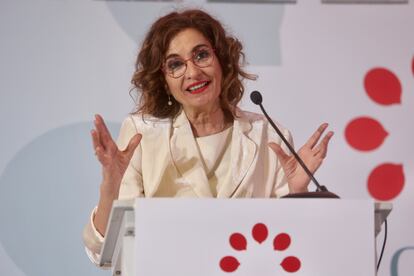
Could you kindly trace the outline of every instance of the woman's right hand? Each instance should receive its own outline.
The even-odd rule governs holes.
[[[131,138],[128,145],[125,150],[119,150],[110,133],[103,119],[100,115],[95,115],[94,123],[95,127],[91,132],[93,144],[97,158],[102,165],[103,181],[101,187],[101,192],[111,197],[117,198],[118,196],[121,181],[135,150],[141,141],[142,136],[141,134],[137,134]]]

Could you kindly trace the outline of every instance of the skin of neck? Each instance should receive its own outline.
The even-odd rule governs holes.
[[[229,126],[230,122],[226,118],[224,113],[218,101],[216,104],[208,108],[201,110],[187,107],[183,107],[185,113],[189,121],[195,136],[198,137],[206,136],[218,133],[222,131]]]

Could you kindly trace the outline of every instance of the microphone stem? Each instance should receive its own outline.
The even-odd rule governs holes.
[[[290,151],[294,156],[301,166],[317,187],[317,191],[328,191],[326,187],[325,186],[321,186],[313,175],[309,170],[302,160],[290,144],[279,129],[270,118],[267,113],[263,107],[261,103],[259,105],[263,113],[266,117],[267,118],[269,123],[271,124],[278,134]]]

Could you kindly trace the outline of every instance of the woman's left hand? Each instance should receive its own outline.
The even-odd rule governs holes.
[[[317,130],[308,140],[304,146],[299,149],[298,154],[312,173],[315,173],[326,156],[329,141],[333,135],[332,131],[328,132],[318,144],[318,142],[329,124],[323,123]],[[286,154],[280,145],[272,142],[268,144],[278,157],[280,161],[288,182],[290,193],[306,192],[310,179],[293,155]]]

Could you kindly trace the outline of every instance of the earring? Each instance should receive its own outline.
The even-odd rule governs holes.
[[[172,106],[173,103],[172,103],[170,95],[168,95],[168,103],[167,101],[168,106]]]

